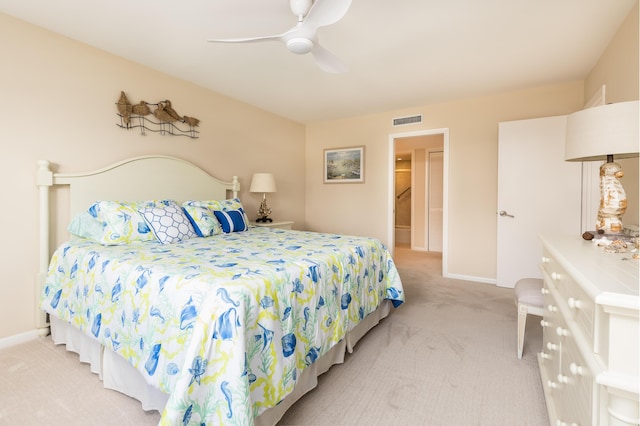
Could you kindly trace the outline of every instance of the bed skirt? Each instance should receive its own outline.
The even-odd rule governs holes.
[[[79,361],[90,364],[90,370],[102,380],[105,388],[118,391],[140,401],[144,410],[155,410],[162,412],[169,396],[147,384],[139,372],[120,356],[110,350],[106,349],[95,340],[55,317],[50,315],[51,334],[54,344],[65,344],[67,350],[79,354]],[[346,352],[352,353],[357,342],[382,319],[389,315],[391,308],[391,302],[384,299],[379,308],[365,318],[342,340],[327,353],[302,372],[293,392],[286,397],[280,404],[267,410],[255,419],[255,426],[274,426],[297,400],[317,386],[317,377],[327,371],[332,365],[343,363]]]

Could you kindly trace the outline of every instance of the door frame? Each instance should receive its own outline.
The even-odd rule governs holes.
[[[388,220],[387,227],[387,241],[389,241],[389,249],[393,255],[395,245],[395,151],[396,139],[419,136],[423,136],[441,134],[443,137],[443,203],[442,270],[443,277],[448,277],[448,181],[449,159],[449,128],[439,128],[437,129],[421,130],[409,132],[395,133],[389,135],[388,154],[388,190],[387,213]]]

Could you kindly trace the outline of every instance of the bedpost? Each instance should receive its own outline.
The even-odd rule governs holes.
[[[36,182],[39,192],[39,226],[38,269],[36,277],[36,289],[35,293],[36,303],[35,307],[36,311],[36,327],[41,335],[48,335],[48,325],[46,319],[46,314],[39,307],[41,294],[43,289],[49,262],[49,240],[50,236],[49,223],[49,187],[53,185],[53,174],[50,168],[50,162],[45,160],[39,160],[36,178]]]
[[[233,198],[237,198],[240,190],[240,184],[237,176],[233,176],[232,179],[232,186]]]

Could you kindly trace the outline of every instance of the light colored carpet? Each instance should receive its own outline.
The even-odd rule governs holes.
[[[396,257],[408,301],[370,332],[358,345],[343,365],[337,365],[319,379],[319,387],[295,404],[281,421],[280,425],[509,425],[549,425],[535,354],[541,350],[542,334],[539,318],[530,316],[527,326],[523,360],[518,360],[516,353],[517,315],[512,290],[489,285],[441,278],[441,255],[414,252],[404,249],[396,249]]]
[[[441,255],[412,252],[405,248],[397,248],[396,258],[408,300],[361,340],[344,364],[335,366],[320,378],[318,387],[295,404],[278,425],[381,425],[548,425],[546,410],[535,355],[541,348],[542,335],[539,318],[530,316],[527,326],[523,360],[518,360],[516,354],[516,311],[511,290],[488,285],[441,278]],[[137,401],[113,391],[103,389],[98,377],[90,373],[87,365],[79,363],[77,355],[67,352],[63,346],[54,346],[48,337],[0,351],[0,425],[157,425],[158,412],[144,412]]]
[[[97,426],[154,425],[158,423],[160,415],[157,411],[149,412],[143,411],[139,402],[118,392],[105,389],[97,375],[91,373],[87,364],[80,363],[78,354],[67,352],[64,345],[55,346],[50,337],[45,337],[0,351],[0,425],[49,425],[53,426],[64,425],[93,425]]]

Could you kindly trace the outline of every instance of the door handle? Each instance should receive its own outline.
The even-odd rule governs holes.
[[[500,216],[513,218],[516,216],[507,213],[506,211],[502,210],[498,213]]]

